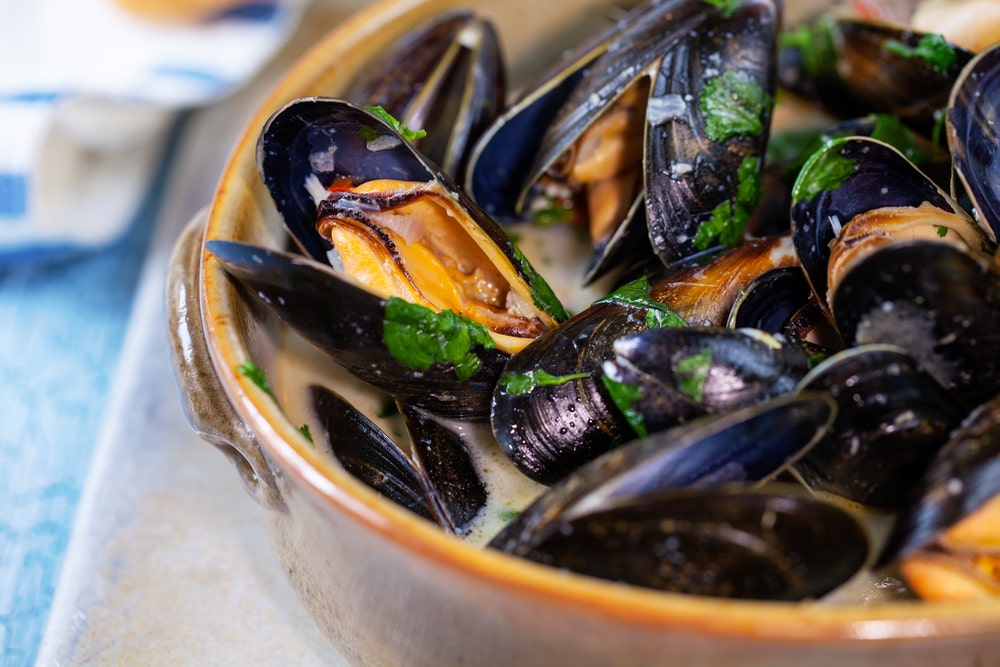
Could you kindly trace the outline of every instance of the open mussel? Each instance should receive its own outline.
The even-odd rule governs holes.
[[[459,10],[443,13],[405,35],[379,61],[364,68],[343,97],[357,105],[381,107],[408,128],[418,128],[426,135],[413,141],[416,147],[447,173],[457,178],[464,168],[469,149],[483,131],[498,115],[504,102],[506,76],[497,36],[491,22],[468,11]]]
[[[910,502],[899,516],[879,559],[880,563],[896,562],[909,585],[921,597],[929,599],[968,600],[1000,597],[1000,437],[1000,399],[993,398],[978,408],[940,451],[917,486]]]
[[[565,67],[505,113],[484,136],[471,163],[468,181],[474,197],[489,209],[514,218],[558,215],[587,224],[594,247],[594,258],[584,277],[589,281],[651,249],[665,264],[720,242],[731,246],[742,240],[742,226],[760,194],[755,185],[766,140],[774,88],[773,52],[779,20],[776,5],[768,0],[754,0],[723,8],[691,0],[644,3],[588,49],[567,59]]]
[[[392,501],[436,523],[449,532],[461,534],[475,518],[485,504],[487,492],[460,437],[420,411],[404,405],[401,410],[406,428],[412,439],[408,455],[369,419],[336,393],[324,387],[313,385],[308,389],[316,422],[321,427],[312,434],[326,445],[337,460],[346,470]]]
[[[291,234],[313,259],[295,259],[270,250],[211,240],[206,246],[253,295],[278,313],[279,317],[364,380],[400,399],[440,414],[473,419],[485,419],[491,389],[504,359],[565,317],[563,307],[506,234],[394,128],[372,113],[339,100],[312,98],[289,103],[269,119],[259,144],[259,169]]]

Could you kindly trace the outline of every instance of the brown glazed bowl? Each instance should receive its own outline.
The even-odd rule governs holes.
[[[350,662],[360,665],[670,665],[736,667],[821,666],[888,667],[1000,665],[1000,601],[981,604],[894,602],[868,606],[734,601],[659,593],[568,574],[468,544],[383,499],[313,448],[273,399],[235,369],[250,358],[272,376],[275,359],[285,353],[277,325],[241,297],[220,266],[204,249],[204,239],[234,239],[277,248],[285,234],[255,166],[255,145],[260,128],[273,110],[297,96],[338,95],[365,63],[413,25],[442,10],[459,5],[459,0],[393,0],[374,4],[339,25],[297,63],[256,112],[228,161],[207,216],[189,226],[178,242],[172,260],[167,299],[176,374],[189,420],[198,432],[232,458],[251,496],[262,505],[277,556],[320,629]],[[495,21],[515,79],[531,70],[534,61],[564,48],[556,38],[568,25],[608,8],[598,0],[488,0],[475,3],[475,8]]]

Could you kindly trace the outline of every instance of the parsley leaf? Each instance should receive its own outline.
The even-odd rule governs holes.
[[[926,34],[920,39],[915,47],[911,47],[901,42],[894,40],[888,40],[883,44],[883,49],[889,52],[906,58],[917,57],[922,59],[929,63],[935,72],[943,72],[954,62],[957,57],[955,50],[940,34]]]
[[[762,192],[760,172],[757,157],[746,156],[737,171],[738,181],[734,200],[726,200],[714,208],[710,218],[699,226],[693,244],[695,248],[702,250],[708,248],[716,238],[726,248],[733,248],[740,244],[749,217],[759,200]]]
[[[711,367],[712,356],[710,349],[704,348],[701,352],[678,361],[676,365],[675,374],[677,378],[680,391],[699,403],[703,401],[704,384],[708,377]]]
[[[706,134],[714,141],[721,142],[733,136],[761,134],[765,129],[763,116],[770,110],[773,100],[760,85],[755,82],[747,72],[736,70],[728,70],[707,83],[700,99],[700,108],[705,117]]]
[[[735,11],[737,7],[741,4],[742,0],[703,0],[704,2],[721,10],[723,17],[727,19],[730,18]]]
[[[929,161],[931,157],[928,153],[919,148],[914,133],[907,128],[898,117],[886,114],[874,114],[875,124],[871,137],[887,143],[897,149],[916,165],[920,165]]]
[[[396,297],[390,297],[385,306],[385,320],[383,326],[383,340],[392,356],[404,366],[412,370],[426,371],[435,363],[452,364],[459,379],[465,380],[473,376],[481,366],[483,361],[470,350],[477,345],[490,350],[496,346],[487,328],[482,324],[463,317],[449,310],[437,313],[424,306],[410,303]]]
[[[548,313],[554,318],[559,321],[567,319],[569,315],[549,285],[536,271],[511,238],[510,240],[514,258],[520,271],[526,278],[532,299],[536,306]]]
[[[645,309],[647,326],[652,329],[669,327],[686,326],[686,321],[670,307],[650,297],[650,286],[648,278],[644,276],[619,288],[605,297],[594,302],[595,304],[606,303],[613,303]]]
[[[601,379],[612,401],[621,412],[635,433],[640,437],[645,437],[648,433],[642,414],[632,406],[642,398],[641,389],[637,384],[619,382],[603,374]]]
[[[833,191],[837,189],[849,178],[854,174],[856,160],[840,155],[840,145],[850,138],[831,141],[809,158],[800,172],[792,189],[792,196],[794,201],[809,201],[823,191]]]
[[[311,443],[315,442],[314,441],[308,424],[304,424],[299,428],[299,432]]]
[[[821,74],[834,72],[836,68],[837,54],[832,21],[824,17],[810,24],[803,24],[791,29],[784,30],[778,36],[778,46],[783,49],[792,49],[798,52],[804,73],[809,78],[815,78]]]
[[[555,376],[541,369],[520,373],[511,373],[501,376],[499,383],[507,393],[517,395],[529,393],[535,386],[557,386],[573,380],[588,377],[591,373],[584,372]]]
[[[398,120],[389,113],[381,106],[365,106],[365,110],[378,118],[398,133],[405,139],[409,141],[414,141],[425,137],[427,133],[422,129],[412,130]],[[378,135],[375,130],[367,126],[362,126],[359,130],[359,136],[367,142],[376,139]],[[369,133],[367,137],[364,133],[365,129]]]
[[[237,370],[273,399],[275,398],[272,388],[263,370],[252,361],[248,360],[238,366]]]

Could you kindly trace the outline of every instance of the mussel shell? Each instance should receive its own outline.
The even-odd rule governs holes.
[[[850,579],[866,561],[869,547],[864,529],[851,515],[836,506],[793,493],[736,490],[725,488],[665,492],[611,503],[606,509],[553,523],[550,532],[522,556],[541,563],[587,575],[671,592],[728,598],[798,600],[820,597]]]
[[[915,359],[900,348],[888,345],[866,345],[841,352],[825,361],[811,371],[799,385],[802,390],[827,390],[838,403],[837,417],[829,432],[794,465],[800,477],[810,488],[834,494],[864,505],[881,508],[899,508],[908,500],[914,484],[966,413],[940,384],[919,368]]]
[[[910,501],[897,518],[890,535],[878,559],[878,565],[906,557],[933,544],[952,526],[973,514],[1000,493],[1000,397],[995,397],[978,407],[952,436],[931,463],[911,496]]]
[[[771,107],[775,88],[775,42],[779,24],[778,9],[773,1],[743,1],[731,15],[706,10],[706,16],[696,35],[680,41],[665,53],[651,92],[650,106],[657,113],[647,112],[646,163],[646,204],[649,238],[654,251],[666,265],[697,252],[695,242],[700,226],[712,219],[721,206],[736,211],[741,166],[746,159],[756,159],[756,172],[760,172],[769,132]],[[714,137],[708,128],[712,119],[705,107],[704,97],[715,83],[723,80],[726,75],[736,75],[743,85],[756,87],[765,96],[758,114],[759,131],[751,132],[743,128]],[[738,213],[732,211],[733,223],[738,224]]]
[[[543,494],[508,524],[491,542],[491,546],[511,553],[522,554],[550,533],[554,523],[599,510],[622,498],[636,498],[663,490],[699,486],[715,486],[731,482],[758,483],[770,479],[809,449],[833,420],[836,404],[827,396],[811,392],[793,396],[784,396],[762,404],[720,415],[709,415],[680,426],[640,439],[606,453],[578,469]]]
[[[445,527],[449,525],[441,520],[441,508],[429,487],[426,479],[417,472],[409,459],[383,431],[342,397],[327,388],[314,385],[308,388],[313,411],[322,430],[313,433],[313,438],[326,445],[330,452],[347,471],[393,502]]]
[[[1000,138],[996,122],[1000,103],[1000,44],[981,53],[967,66],[956,84],[949,102],[947,120],[947,136],[956,172],[974,204],[980,221],[991,230],[994,238],[1000,235],[1000,172],[997,168],[997,155]]]
[[[552,330],[540,336],[510,359],[503,371],[492,400],[491,420],[495,437],[515,466],[530,478],[543,483],[551,483],[619,443],[630,431],[627,423],[613,406],[600,382],[601,363],[610,356],[611,344],[616,337],[647,328],[645,311],[615,303],[602,303],[591,307]],[[505,378],[532,373],[540,370],[556,377],[584,375],[558,384],[538,385],[525,392],[507,389]]]
[[[831,302],[839,330],[848,344],[886,343],[901,346],[967,410],[1000,392],[1000,275],[989,263],[951,245],[932,241],[913,240],[886,245],[857,262],[842,278]]]
[[[952,213],[960,212],[957,205],[898,150],[880,141],[864,137],[850,137],[830,141],[809,159],[799,175],[793,190],[792,231],[797,254],[816,295],[825,303],[828,299],[827,269],[831,241],[840,234],[841,229],[857,216],[876,209],[894,207],[918,207],[925,203]]]
[[[789,323],[796,314],[811,301],[812,290],[800,267],[786,267],[768,271],[742,289],[737,296],[726,324],[731,328],[754,328],[773,333],[783,333]]]
[[[347,100],[360,105],[382,107],[409,128],[426,130],[427,136],[414,142],[418,148],[445,171],[457,178],[461,172],[471,146],[499,113],[505,98],[505,71],[497,35],[491,22],[468,11],[458,10],[443,13],[400,38],[380,60],[364,68],[345,94]]]
[[[809,368],[809,357],[801,346],[783,343],[763,331],[718,328],[672,327],[651,330],[619,338],[614,343],[615,358],[603,365],[605,375],[618,382],[636,387],[641,397],[630,404],[630,411],[640,417],[645,430],[652,432],[660,431],[694,416],[710,412],[724,412],[766,401],[773,397],[792,392]],[[693,363],[695,368],[685,370],[684,365]]]
[[[224,265],[226,271],[246,288],[246,294],[274,312],[278,318],[359,378],[401,401],[447,417],[475,420],[487,419],[494,384],[509,356],[498,350],[477,345],[469,349],[482,364],[470,378],[459,381],[454,364],[436,363],[423,370],[412,368],[398,360],[386,345],[384,335],[387,301],[375,296],[342,277],[330,268],[302,257],[232,241],[209,240],[205,248]]]
[[[818,101],[832,113],[841,117],[852,117],[872,112],[893,114],[929,136],[935,121],[935,113],[945,107],[953,84],[962,68],[973,57],[969,51],[953,44],[947,44],[954,55],[953,61],[943,67],[913,53],[922,39],[933,36],[896,24],[846,16],[823,16],[813,27],[813,41],[828,49],[816,72],[809,72],[799,59],[795,49],[781,49],[781,85]]]

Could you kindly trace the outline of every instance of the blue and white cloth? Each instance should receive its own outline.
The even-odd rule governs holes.
[[[132,14],[109,0],[32,0],[28,2],[6,2],[0,12],[0,265],[20,261],[41,261],[95,248],[121,236],[138,210],[153,180],[168,132],[178,112],[211,103],[247,82],[275,53],[296,27],[308,0],[249,1],[196,23],[161,23]]]

